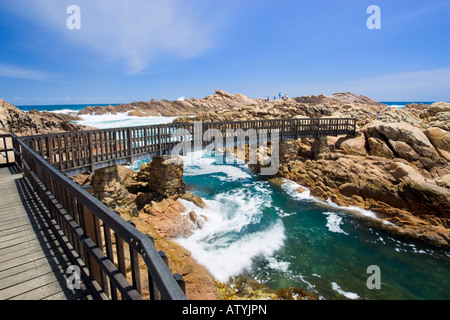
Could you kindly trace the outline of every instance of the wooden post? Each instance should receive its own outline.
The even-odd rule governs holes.
[[[159,155],[162,156],[162,149],[161,134],[161,128],[162,127],[158,126],[158,132],[157,130],[158,134],[157,135],[159,143]]]
[[[92,139],[92,135],[90,131],[88,134],[88,145],[89,153],[90,169],[92,174],[94,171],[94,153],[93,155],[94,149],[92,143],[93,143]],[[94,138],[96,139],[96,134],[94,134]]]
[[[94,220],[94,216],[92,212],[87,208],[83,206],[82,215],[83,219],[82,220],[84,225],[83,226],[84,233],[89,237],[96,243],[96,228]],[[88,260],[88,266],[90,273],[91,277],[95,280],[102,286],[102,276],[100,267],[92,256],[89,255]]]
[[[128,151],[130,164],[134,163],[133,162],[133,146],[132,133],[132,129],[130,128],[127,129],[128,141]]]
[[[111,234],[111,230],[109,226],[105,224],[104,227],[104,236],[105,240],[106,254],[109,260],[113,263],[114,263],[114,256],[113,251]],[[111,297],[113,300],[117,300],[117,290],[112,283],[112,281],[110,281],[110,289]]]
[[[53,164],[53,141],[52,137],[48,136],[46,140],[47,148],[47,154],[49,161],[50,164]]]
[[[131,268],[132,284],[133,286],[139,294],[142,294],[141,285],[140,273],[139,266],[139,260],[137,252],[135,251],[131,245],[129,245],[130,253]],[[127,222],[130,223],[135,228],[135,224],[130,220]]]
[[[186,293],[186,283],[183,278],[179,273],[175,273],[173,276],[176,281],[182,290],[185,295]]]

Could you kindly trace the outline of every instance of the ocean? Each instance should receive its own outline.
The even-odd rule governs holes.
[[[217,159],[200,151],[183,157],[185,167],[184,176],[188,191],[203,198],[208,207],[202,210],[190,202],[181,200],[186,208],[185,215],[192,211],[207,218],[207,223],[188,237],[175,240],[189,250],[197,261],[206,267],[216,279],[226,282],[238,276],[246,276],[265,284],[273,289],[292,286],[300,287],[324,299],[450,299],[450,252],[437,249],[418,242],[397,237],[372,227],[371,221],[378,219],[374,213],[357,208],[347,208],[312,197],[307,189],[302,194],[296,191],[299,185],[287,179],[281,186],[251,172],[247,164],[236,159],[218,165]],[[128,117],[124,114],[103,116],[83,116],[80,123],[100,128],[170,122],[172,118],[159,117],[143,118]],[[55,112],[74,112],[82,109],[85,105],[71,106],[40,106],[18,107],[24,110],[45,110]],[[369,289],[367,282],[371,275],[368,271],[372,265],[380,268],[381,289]],[[133,164],[131,169],[138,170],[142,164],[151,159],[145,159]],[[392,102],[391,106],[402,107],[406,102]]]

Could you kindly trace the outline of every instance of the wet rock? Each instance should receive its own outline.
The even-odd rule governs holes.
[[[195,217],[192,213],[185,215],[181,214],[187,209],[177,200],[171,199],[165,199],[159,202],[152,201],[151,204],[147,204],[142,211],[147,215],[141,215],[142,219],[152,225],[161,237],[169,239],[179,237],[188,237],[196,227],[195,222],[191,219]]]

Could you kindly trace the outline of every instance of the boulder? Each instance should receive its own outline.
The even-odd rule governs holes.
[[[199,207],[203,209],[206,208],[206,204],[204,203],[203,199],[199,197],[194,195],[191,193],[186,193],[181,196],[182,199],[189,201],[193,203]]]
[[[437,150],[442,157],[448,161],[450,161],[450,133],[447,131],[436,127],[432,127],[425,130],[424,129],[424,133]]]
[[[450,189],[450,174],[447,174],[435,179],[436,186],[437,185],[444,188]]]
[[[148,182],[149,190],[155,195],[157,199],[165,199],[174,196],[179,197],[185,193],[185,184],[183,178],[183,161],[181,157],[172,158],[168,156],[162,157],[158,156],[153,157],[148,169],[150,173],[148,177]]]
[[[13,105],[5,101],[0,99],[0,133],[13,133],[19,136],[42,134],[61,132],[87,130],[91,128],[74,123],[74,121],[79,120],[79,118],[70,115],[47,112],[40,112],[36,110],[25,112],[17,108]]]
[[[426,111],[426,115],[430,117],[435,116],[436,116],[440,113],[450,112],[450,103],[446,102],[435,102],[428,107]]]
[[[440,157],[436,149],[424,133],[418,128],[404,122],[398,123],[386,123],[379,121],[374,121],[363,129],[367,138],[374,137],[386,141],[388,141],[396,156],[403,158],[409,161],[415,161],[422,157],[428,158],[434,160],[438,160]]]
[[[395,161],[391,168],[391,175],[400,183],[399,188],[399,193],[408,203],[411,212],[424,213],[431,213],[434,215],[446,218],[450,218],[450,190],[440,186],[425,178],[409,165]]]
[[[364,134],[362,133],[358,133],[356,137],[348,137],[340,138],[335,144],[335,146],[339,149],[340,149],[345,152],[344,153],[352,155],[367,156],[366,144],[366,140]]]
[[[196,228],[196,223],[197,218],[194,212],[185,215],[181,214],[187,209],[177,200],[171,199],[165,199],[159,202],[152,201],[151,204],[147,204],[143,209],[144,215],[141,214],[141,218],[148,223],[152,225],[161,237],[169,239],[179,237],[186,237],[192,234],[192,230]],[[193,221],[194,217],[196,221]]]
[[[96,170],[91,179],[91,183],[94,196],[98,199],[106,204],[109,208],[131,216],[138,216],[138,211],[136,205],[132,197],[123,183],[119,174],[117,166],[113,166]]]
[[[382,139],[374,137],[371,137],[367,139],[370,155],[378,157],[382,157],[390,159],[394,158],[394,154],[392,150]]]

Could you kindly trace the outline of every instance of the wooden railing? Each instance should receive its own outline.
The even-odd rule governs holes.
[[[123,128],[61,133],[31,136],[23,138],[26,144],[38,153],[57,169],[69,176],[88,171],[92,172],[99,168],[113,165],[129,163],[140,158],[156,155],[168,154],[176,144],[182,141],[182,137],[174,138],[173,133],[180,128],[194,132],[194,123],[179,123],[177,124],[157,125]],[[329,135],[355,134],[356,128],[356,119],[350,118],[307,118],[303,119],[285,119],[263,120],[228,122],[206,122],[201,124],[203,134],[209,129],[217,129],[221,131],[224,139],[230,135],[228,131],[253,129],[257,131],[265,129],[268,134],[277,131],[280,141],[305,137],[316,138]]]
[[[122,219],[117,213],[112,211],[105,205],[53,167],[18,137],[12,136],[18,165],[23,169],[25,179],[30,183],[47,214],[45,218],[62,240],[60,242],[66,251],[71,253],[84,275],[88,277],[101,298],[114,299],[126,299],[139,300],[145,298],[171,300],[175,299],[182,300],[187,299],[184,292],[185,286],[183,278],[178,274],[172,275],[167,265],[167,257],[163,251],[157,251],[151,238],[138,231],[133,224]]]
[[[1,135],[0,136],[0,167],[7,166],[11,165],[11,164],[15,163],[14,154],[14,150],[12,146],[12,140],[11,135],[7,134],[3,134]]]

